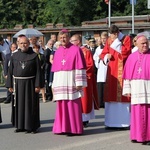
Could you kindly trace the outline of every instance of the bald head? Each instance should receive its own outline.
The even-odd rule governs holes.
[[[70,41],[71,43],[77,46],[81,46],[82,39],[80,35],[79,34],[75,34],[71,37]]]
[[[47,43],[48,48],[51,48],[49,49],[53,48],[54,42],[51,38]]]
[[[148,39],[143,35],[139,36],[137,36],[137,38],[136,43],[140,53],[144,53],[148,51],[149,49]]]
[[[26,36],[22,34],[18,36],[17,39],[17,45],[19,48],[19,42],[20,38],[25,37],[26,37]]]
[[[21,37],[19,41],[19,48],[20,48],[22,52],[26,52],[28,50],[29,46],[30,42],[29,44],[29,39],[26,37]]]

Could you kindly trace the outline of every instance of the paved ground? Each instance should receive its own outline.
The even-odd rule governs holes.
[[[10,120],[11,116],[11,104],[5,104],[1,103],[3,122],[0,126],[0,150],[149,150],[150,146],[146,146],[139,144],[141,143],[135,144],[131,143],[129,139],[129,130],[124,131],[106,130],[105,131],[104,122],[104,109],[100,109],[99,111],[95,111],[96,115],[95,119],[91,121],[88,128],[85,128],[84,133],[82,136],[76,136],[70,137],[63,135],[55,135],[52,133],[52,129],[55,113],[55,104],[57,104],[52,102],[42,103],[41,101],[40,105],[41,121],[41,128],[40,128],[38,133],[36,134],[14,133],[14,129],[11,124]],[[0,98],[6,96],[6,89],[0,87]]]

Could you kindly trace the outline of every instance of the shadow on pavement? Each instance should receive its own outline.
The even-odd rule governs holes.
[[[2,129],[13,128],[12,124],[0,124],[0,129]]]
[[[95,119],[103,119],[104,117],[104,115],[95,115]]]
[[[43,127],[41,126],[38,130],[39,133],[50,132],[52,132],[52,127],[51,126],[49,127]]]
[[[86,128],[84,131],[84,135],[88,135],[101,134],[113,132],[121,132],[126,130],[106,130],[104,126],[103,128],[98,128],[94,129],[88,128],[90,129]]]
[[[4,97],[2,98],[0,98],[0,103],[2,103],[7,99]]]
[[[42,124],[47,124],[55,122],[54,121],[54,119],[50,119],[52,120],[40,120],[41,125]]]

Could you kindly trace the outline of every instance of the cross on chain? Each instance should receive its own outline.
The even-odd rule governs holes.
[[[62,65],[64,65],[66,61],[64,59],[60,62],[62,62]]]
[[[138,69],[138,73],[140,74],[142,70],[141,67]]]

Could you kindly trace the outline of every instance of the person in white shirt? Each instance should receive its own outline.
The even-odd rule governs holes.
[[[95,64],[95,65],[97,69],[97,80],[98,96],[100,104],[100,107],[104,108],[103,93],[104,95],[104,87],[106,79],[107,67],[108,66],[104,65],[103,60],[100,59],[99,56],[101,53],[104,47],[108,37],[108,33],[106,32],[102,32],[101,35],[101,44],[97,47],[93,56],[93,57]]]
[[[6,39],[5,39],[2,37],[0,37],[0,52],[2,55],[3,60],[4,60],[6,55],[10,53],[10,42]]]
[[[38,39],[40,38],[33,36],[32,36],[30,40],[30,47],[34,48],[32,47],[38,44],[39,46]],[[40,52],[42,54],[44,54],[44,52],[41,46],[40,47],[39,53]]]
[[[137,40],[137,36],[133,38],[133,46],[134,46],[131,51],[132,53],[138,50],[138,47],[135,45],[137,45],[136,40]]]

